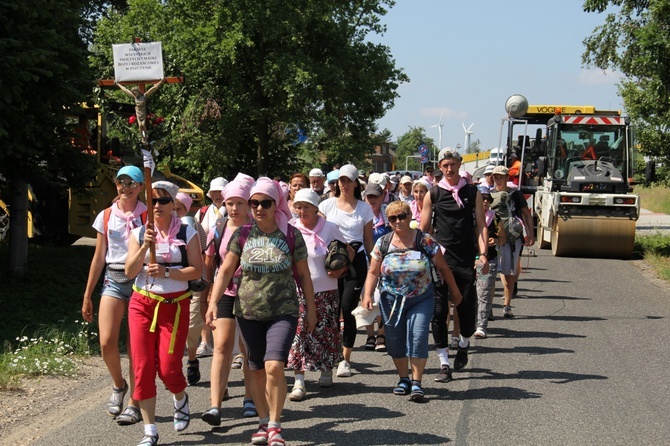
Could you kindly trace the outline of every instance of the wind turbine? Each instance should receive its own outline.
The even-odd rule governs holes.
[[[440,122],[442,122],[443,112],[441,112],[439,123],[436,125],[430,126],[430,128],[434,128],[437,127],[439,132],[439,137],[437,150],[438,154],[439,152],[442,148],[442,130],[443,124]],[[435,149],[434,148],[433,160],[433,164],[435,164],[436,163],[437,153],[435,153]]]
[[[472,123],[466,130],[466,128],[463,122],[462,121],[462,125],[465,133],[464,150],[467,154],[468,149],[469,151],[471,137],[470,137],[474,132],[471,131],[472,126],[473,128],[474,123]]]

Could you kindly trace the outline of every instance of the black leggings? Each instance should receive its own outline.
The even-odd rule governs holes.
[[[355,256],[352,263],[356,273],[356,278],[351,278],[350,273],[345,277],[338,280],[338,288],[340,296],[340,306],[343,316],[344,324],[343,337],[342,341],[343,347],[353,348],[357,332],[355,317],[351,313],[359,304],[360,298],[367,273],[367,261],[365,251],[359,251]]]
[[[460,327],[460,334],[465,337],[470,337],[474,334],[476,323],[478,303],[476,288],[476,270],[472,267],[451,267],[455,280],[463,298],[460,304],[456,307],[459,319]],[[434,316],[431,322],[434,340],[436,348],[448,348],[448,328],[446,324],[450,306],[448,299],[448,287],[443,284],[436,287],[435,304]]]

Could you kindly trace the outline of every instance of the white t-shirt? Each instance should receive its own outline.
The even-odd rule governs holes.
[[[325,242],[326,247],[315,248],[312,243],[308,243],[307,240],[310,236],[303,234],[306,244],[308,255],[307,260],[314,288],[314,292],[320,292],[334,290],[338,289],[338,280],[328,276],[325,266],[325,259],[328,252],[327,245],[333,240],[346,241],[338,226],[331,222],[327,221],[317,235]],[[300,225],[295,226],[300,230]]]
[[[107,245],[108,243],[105,261],[108,264],[124,264],[127,256],[128,246],[128,239],[129,235],[126,235],[126,221],[114,215],[112,211],[108,222]],[[98,233],[104,234],[104,211],[98,214],[92,226]],[[142,222],[140,216],[131,222],[131,227],[134,228],[142,226]],[[146,211],[146,205],[138,200],[136,209],[141,212]],[[117,206],[116,202],[111,206]]]
[[[358,200],[355,210],[350,213],[344,212],[337,207],[337,197],[333,197],[324,201],[319,204],[319,211],[325,216],[327,220],[336,224],[342,233],[347,243],[364,241],[364,227],[368,222],[372,222],[374,218],[374,214],[371,207],[363,201]],[[362,245],[359,251],[365,249]]]
[[[215,227],[217,219],[226,216],[226,209],[224,205],[217,209],[213,203],[208,206],[204,216],[201,221],[200,216],[200,211],[199,209],[195,216],[196,221],[200,222],[206,233],[209,234],[210,230]]]
[[[184,291],[188,290],[188,282],[162,277],[148,277],[146,274],[146,265],[150,260],[150,254],[148,250],[145,259],[145,264],[135,280],[135,285],[138,287],[154,293],[160,294]],[[169,247],[164,248],[169,250],[169,261],[166,261],[167,253],[162,253],[162,247],[157,244],[156,255],[156,259],[157,263],[180,263],[182,260],[181,251],[178,245],[170,243]],[[186,246],[190,242],[193,237],[197,235],[197,231],[190,226],[187,226],[186,233]],[[139,235],[141,228],[137,228],[132,231],[132,236],[139,242]],[[174,266],[171,268],[179,269],[181,266]]]

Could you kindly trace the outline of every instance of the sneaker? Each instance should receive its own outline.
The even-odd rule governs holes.
[[[221,413],[219,408],[212,407],[205,412],[204,412],[202,416],[202,420],[212,426],[220,426],[221,422]]]
[[[232,362],[231,367],[233,369],[241,369],[243,364],[243,355],[241,354],[237,354],[239,355],[236,355]]]
[[[482,327],[478,327],[475,332],[474,335],[475,338],[480,339],[485,339],[487,336],[485,329]]]
[[[187,360],[187,372],[186,376],[189,385],[192,386],[196,384],[200,381],[201,377],[199,367],[199,363],[198,358],[194,360]]]
[[[114,417],[119,416],[123,408],[123,401],[125,396],[129,389],[128,383],[124,379],[124,388],[119,388],[113,387],[113,391],[111,396],[107,404],[107,411],[109,415]]]
[[[328,371],[330,372],[322,372],[320,377],[318,381],[319,386],[324,388],[333,386],[333,382],[332,371]]]
[[[292,391],[289,395],[289,400],[294,401],[302,401],[304,398],[306,394],[306,390],[304,386],[299,384],[295,384]]]
[[[345,360],[344,360],[339,363],[337,370],[336,376],[339,377],[351,377],[352,375],[350,364]]]
[[[252,435],[251,440],[251,444],[256,445],[266,445],[268,442],[268,424],[260,424],[257,431]]]
[[[462,369],[467,365],[468,361],[468,351],[469,347],[464,347],[466,348],[459,347],[457,351],[456,356],[454,360],[454,370],[458,371]]]
[[[514,314],[513,314],[510,306],[504,306],[503,311],[503,317],[506,318],[513,318],[514,316]]]
[[[451,381],[452,379],[452,372],[450,367],[446,364],[442,365],[438,374],[434,379],[435,382],[441,382],[446,383]]]
[[[201,342],[198,347],[196,351],[196,355],[199,357],[211,356],[213,355],[213,351],[210,345],[204,342]]]
[[[458,345],[460,341],[460,338],[458,337],[452,337],[451,344],[450,342],[449,348],[453,350],[458,348]]]

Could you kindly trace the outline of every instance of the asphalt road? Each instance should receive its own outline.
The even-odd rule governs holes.
[[[320,389],[316,383],[317,374],[307,374],[308,397],[302,402],[287,401],[282,422],[287,445],[429,445],[453,443],[459,445],[668,445],[670,434],[669,412],[670,380],[667,340],[670,336],[670,294],[665,286],[643,275],[630,261],[591,259],[552,258],[550,251],[536,251],[537,257],[524,257],[519,296],[513,303],[516,318],[491,322],[489,339],[474,340],[468,367],[447,384],[432,382],[439,363],[432,352],[424,382],[427,398],[421,405],[390,393],[397,379],[388,355],[356,349],[353,355],[354,376],[338,380],[333,388]],[[209,407],[208,370],[211,358],[202,359],[203,383],[188,389],[194,418],[189,428],[181,434],[173,433],[169,395],[161,388],[158,401],[158,427],[162,445],[248,444],[257,420],[241,418],[242,393],[241,370],[232,371],[230,387],[231,398],[223,403],[223,426],[213,429],[199,419],[202,412]],[[32,444],[48,446],[79,445],[135,445],[142,435],[140,426],[119,427],[105,414],[106,382],[99,391],[82,400],[81,407],[73,408],[77,415]],[[500,285],[493,314],[501,315]],[[360,333],[357,344],[362,345],[365,337]]]

